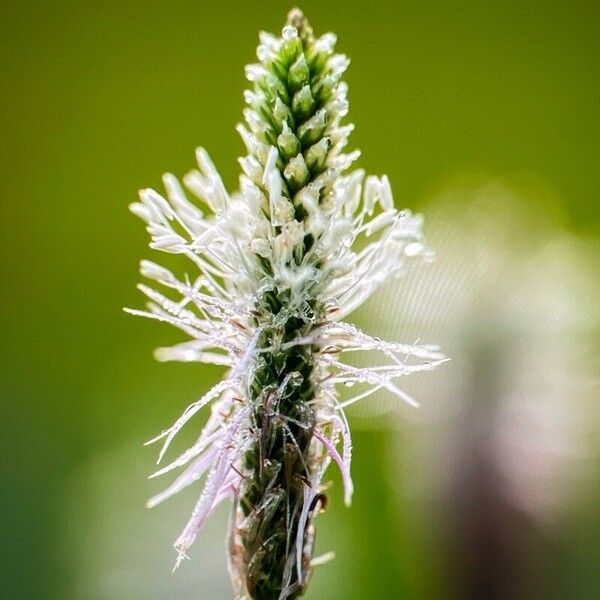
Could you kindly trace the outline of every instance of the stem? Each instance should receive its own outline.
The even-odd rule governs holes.
[[[306,559],[300,581],[294,562],[298,525],[303,504],[303,487],[311,475],[311,459],[310,444],[315,422],[314,412],[308,403],[315,395],[311,377],[313,366],[313,349],[309,346],[295,346],[284,351],[265,352],[264,361],[255,374],[251,387],[257,433],[255,442],[245,457],[245,466],[249,474],[239,503],[247,524],[241,531],[246,589],[254,600],[270,600],[279,598],[283,590],[288,590],[290,599],[302,594],[308,579],[310,552]],[[279,339],[281,344],[308,333],[311,324],[292,317],[281,327],[271,327],[264,330],[259,341],[259,348],[273,347]],[[308,526],[300,535],[304,537],[303,548],[307,539]]]

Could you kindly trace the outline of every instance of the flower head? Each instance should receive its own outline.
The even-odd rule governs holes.
[[[334,51],[335,37],[330,33],[316,39],[302,13],[293,10],[279,38],[262,32],[257,53],[259,61],[245,70],[253,89],[246,91],[245,125],[237,126],[248,153],[239,161],[242,169],[238,191],[229,195],[205,149],[197,152],[199,169],[184,176],[185,191],[173,175],[164,175],[166,198],[152,190],[142,190],[131,210],[146,222],[153,249],[187,256],[194,274],[179,279],[168,269],[148,261],[141,262],[141,273],[156,286],[138,286],[149,299],[148,311],[128,311],[171,324],[188,334],[189,341],[156,351],[158,360],[196,361],[227,366],[227,376],[186,409],[181,418],[150,442],[163,441],[159,461],[180,429],[204,406],[212,406],[208,421],[194,445],[154,475],[186,467],[170,487],[148,502],[152,507],[206,475],[204,487],[188,523],[175,543],[180,563],[213,509],[226,498],[234,501],[230,538],[230,569],[237,597],[268,598],[296,597],[306,588],[311,568],[315,515],[326,506],[322,478],[332,460],[341,469],[346,503],[350,503],[353,488],[350,473],[352,446],[344,407],[385,388],[411,404],[415,402],[397,386],[397,378],[412,372],[431,369],[444,359],[436,347],[399,344],[374,338],[342,320],[388,278],[400,275],[408,262],[430,257],[421,233],[421,217],[395,209],[388,177],[365,177],[363,170],[348,170],[360,154],[344,150],[353,126],[341,124],[348,111],[347,87],[341,78],[350,61]],[[344,362],[347,353],[377,350],[383,358],[381,366],[361,367]],[[336,389],[342,385],[358,387],[354,395],[340,403]]]

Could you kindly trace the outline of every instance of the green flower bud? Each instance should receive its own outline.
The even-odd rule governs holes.
[[[305,154],[305,161],[309,170],[313,173],[322,170],[325,165],[327,155],[330,145],[330,139],[324,136],[320,141],[315,144],[308,149]]]
[[[308,82],[309,74],[309,69],[304,54],[301,54],[290,68],[288,76],[288,83],[290,87],[296,90],[306,83]]]
[[[325,110],[319,110],[315,115],[298,128],[298,136],[302,145],[305,147],[314,143],[321,138],[325,131],[327,123],[327,115]]]
[[[301,119],[309,116],[313,109],[315,102],[309,85],[304,85],[294,96],[292,102],[292,110],[297,117]]]
[[[306,163],[302,154],[298,153],[294,158],[292,158],[284,170],[284,176],[289,183],[296,189],[303,187],[308,180],[310,174],[309,173]]]
[[[283,130],[277,139],[277,145],[283,157],[287,160],[296,155],[300,150],[300,143],[298,139],[291,130],[285,120],[283,123]]]
[[[283,126],[283,122],[292,120],[292,115],[288,107],[281,99],[282,98],[277,97],[274,102],[272,111],[273,117],[275,121],[281,129]]]

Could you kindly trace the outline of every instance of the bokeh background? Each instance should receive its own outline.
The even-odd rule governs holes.
[[[350,510],[344,509],[336,475],[328,514],[319,518],[319,551],[336,550],[336,561],[318,568],[307,598],[565,598],[600,598],[599,411],[600,55],[600,4],[591,1],[321,2],[306,0],[302,7],[318,32],[336,31],[340,50],[353,58],[348,77],[355,145],[363,151],[361,167],[391,176],[397,204],[425,212],[429,243],[437,250],[438,260],[378,295],[354,319],[370,331],[406,341],[439,342],[453,359],[435,373],[405,381],[407,389],[422,403],[417,412],[379,397],[353,411],[355,500]],[[172,576],[173,543],[194,502],[195,489],[150,512],[143,503],[162,483],[146,480],[156,454],[141,443],[170,423],[219,373],[218,368],[154,363],[151,348],[179,339],[173,331],[123,314],[120,307],[142,305],[135,287],[138,259],[150,256],[143,227],[126,209],[140,187],[159,186],[163,170],[181,175],[192,166],[195,145],[206,145],[231,189],[235,186],[242,147],[233,127],[242,114],[243,65],[252,61],[259,29],[279,30],[290,6],[281,2],[3,1],[0,6],[1,321],[0,598],[117,600],[230,597],[224,558],[225,509],[212,520],[184,566]]]

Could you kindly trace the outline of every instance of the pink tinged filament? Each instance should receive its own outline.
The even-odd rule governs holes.
[[[342,478],[344,489],[344,501],[346,505],[350,505],[353,489],[353,485],[350,473],[350,468],[348,462],[341,457],[330,438],[325,436],[316,430],[314,430],[313,434],[323,445],[326,449],[329,455],[338,465]]]

